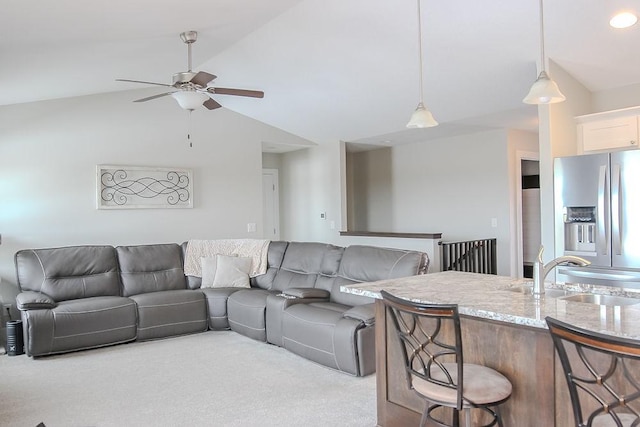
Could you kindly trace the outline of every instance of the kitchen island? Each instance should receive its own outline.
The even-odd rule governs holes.
[[[454,303],[459,305],[465,362],[482,364],[498,370],[510,379],[514,387],[511,399],[500,407],[505,426],[572,426],[572,410],[561,366],[556,360],[553,344],[544,319],[548,316],[594,331],[636,339],[640,339],[640,304],[626,304],[640,301],[628,297],[640,297],[636,294],[615,288],[583,286],[564,286],[548,288],[547,297],[535,298],[528,290],[525,280],[499,276],[449,271],[399,279],[343,286],[342,291],[379,299],[383,289],[397,296],[424,303]],[[376,342],[378,425],[385,427],[418,425],[424,402],[413,392],[408,390],[400,354],[400,348],[383,304],[376,301]],[[564,298],[586,292],[606,293],[616,305],[603,305],[571,301]]]

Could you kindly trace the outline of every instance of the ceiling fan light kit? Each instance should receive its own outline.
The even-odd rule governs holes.
[[[423,67],[422,44],[422,34],[421,15],[420,0],[417,0],[418,30],[419,67],[420,75],[419,73],[420,89],[420,100],[417,107],[406,126],[408,128],[425,128],[437,126],[438,122],[434,118],[431,112],[425,108],[423,97]]]
[[[171,93],[171,96],[177,101],[181,108],[187,110],[192,111],[196,109],[204,103],[209,97],[205,94],[196,91],[188,90],[178,91]]]
[[[528,94],[523,100],[524,103],[537,105],[542,104],[548,104],[561,102],[565,100],[566,98],[561,92],[558,86],[549,76],[546,71],[545,66],[544,35],[543,1],[544,0],[539,0],[540,22],[540,36],[541,70],[539,76],[532,86]]]
[[[168,84],[126,79],[115,79],[118,81],[147,84],[172,88],[176,90],[136,100],[133,102],[144,102],[166,96],[171,95],[178,103],[180,107],[191,112],[201,105],[210,110],[220,108],[222,105],[210,97],[213,95],[227,95],[260,98],[264,98],[264,93],[261,91],[227,88],[220,88],[208,86],[208,84],[218,77],[214,75],[203,71],[197,72],[192,72],[192,51],[191,46],[197,39],[197,31],[187,31],[180,34],[181,39],[188,46],[188,71],[175,73],[172,77],[172,84]]]

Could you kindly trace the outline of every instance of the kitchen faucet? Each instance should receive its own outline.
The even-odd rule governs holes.
[[[545,290],[544,281],[547,275],[557,266],[562,264],[567,265],[587,266],[591,264],[588,260],[575,256],[562,256],[554,259],[545,265],[542,258],[542,255],[545,247],[541,246],[536,261],[534,262],[533,275],[534,282],[533,287],[533,296],[540,296],[545,294]]]

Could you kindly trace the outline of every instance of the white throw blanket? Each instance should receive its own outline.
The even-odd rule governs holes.
[[[250,277],[254,277],[260,275],[265,274],[267,270],[267,256],[269,240],[246,239],[223,239],[219,240],[188,240],[185,257],[184,270],[185,275],[202,277],[201,260],[202,257],[215,257],[217,254],[231,256],[247,257],[252,259]]]

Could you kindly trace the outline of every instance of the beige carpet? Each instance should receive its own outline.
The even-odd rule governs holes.
[[[42,421],[47,427],[102,426],[361,426],[376,426],[375,375],[362,378],[352,377],[315,364],[278,347],[254,341],[234,332],[212,332],[148,342],[134,343],[35,359],[24,356],[0,356],[0,426],[35,426]]]

